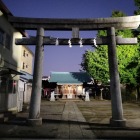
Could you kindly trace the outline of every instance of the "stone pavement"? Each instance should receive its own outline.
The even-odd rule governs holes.
[[[26,121],[27,116],[28,118],[28,112],[24,112],[17,114],[17,117],[11,121],[4,123],[0,125],[0,139],[7,140],[5,139],[11,138],[15,139],[18,138],[18,140],[22,140],[26,138],[39,139],[43,138],[50,139],[92,139],[96,138],[89,126],[85,119],[79,110],[75,102],[71,101],[61,102],[53,102],[43,101],[43,103],[41,107],[41,115],[43,119],[43,124],[42,126],[30,127],[32,126],[27,126]]]
[[[66,102],[64,110],[62,116],[62,120],[68,122],[68,124],[61,123],[58,130],[58,134],[57,138],[62,139],[91,139],[95,138],[95,137],[93,133],[89,128],[90,128],[88,124],[86,124],[86,120],[85,119],[79,110],[77,106],[74,102],[68,101],[70,102]]]
[[[59,140],[66,139],[108,139],[140,139],[140,107],[139,109],[140,104],[125,103],[123,104],[124,112],[124,117],[127,121],[126,124],[127,126],[123,128],[111,127],[109,124],[109,120],[111,116],[111,102],[106,100],[91,100],[90,102],[78,101],[68,101],[64,100],[52,102],[44,100],[42,100],[41,107],[41,116],[43,120],[43,125],[39,126],[32,127],[27,125],[26,121],[28,117],[28,110],[17,114],[15,118],[10,121],[6,123],[0,123],[0,140],[29,140],[38,139],[42,140],[49,139],[61,139]]]
[[[140,102],[132,102],[134,103],[127,102],[123,103],[123,111],[124,119],[126,119],[126,127],[121,127],[123,128],[117,127],[111,127],[109,122],[112,115],[111,110],[111,102],[108,100],[92,100],[89,102],[76,102],[77,105],[83,115],[90,126],[90,128],[96,136],[96,138],[101,139],[132,139],[132,140],[136,139],[140,139]]]

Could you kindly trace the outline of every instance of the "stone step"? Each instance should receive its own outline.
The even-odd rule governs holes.
[[[0,115],[0,122],[6,122],[16,117],[16,112],[14,111],[8,111],[4,112],[1,112]]]
[[[2,123],[8,121],[8,117],[5,116],[4,113],[0,113],[0,122]]]
[[[73,102],[78,101],[84,101],[81,99],[59,99],[59,101],[75,101]]]

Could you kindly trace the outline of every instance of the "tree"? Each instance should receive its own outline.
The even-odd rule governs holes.
[[[118,59],[119,68],[121,83],[128,83],[134,86],[136,86],[137,82],[136,83],[137,69],[138,61],[137,61],[138,56],[137,49],[138,51],[138,46],[136,45],[117,45],[117,49]],[[122,31],[117,31],[117,34],[122,36],[125,37],[133,37],[133,34],[132,30],[126,30]]]
[[[81,65],[82,69],[86,71],[95,79],[99,81],[102,81],[104,83],[108,83],[109,77],[108,60],[107,46],[103,45],[105,46],[99,45],[101,46],[97,46],[99,47],[93,51],[86,51],[85,54],[83,54]],[[97,37],[106,36],[106,31],[102,30],[98,31]]]
[[[127,15],[121,11],[115,10],[117,11],[113,11],[111,17],[123,17]]]
[[[84,70],[88,72],[89,74],[97,80],[102,81],[105,83],[107,83],[109,78],[108,71],[107,54],[105,50],[104,52],[105,47],[103,48],[104,47],[100,47],[100,48],[95,50],[95,52],[88,51],[87,50],[83,56],[83,60],[81,64],[81,65],[83,69]],[[107,47],[106,48],[107,50]],[[99,52],[101,53],[98,53]]]
[[[107,83],[109,78],[108,63],[108,59],[107,46],[103,45],[100,45],[94,52],[88,51],[86,51],[84,55],[82,60],[81,67],[85,70],[93,77],[103,82],[103,83]],[[136,85],[137,67],[138,64],[137,59],[138,55],[137,51],[138,47],[137,45],[117,45],[117,52],[119,69],[120,79],[121,83],[128,83],[132,85]],[[117,36],[128,37],[132,37],[134,36],[132,30],[116,30],[116,34]],[[112,13],[112,17],[121,17],[126,15],[123,12],[119,11],[115,11]],[[106,36],[106,31],[100,30],[102,31],[98,31],[97,37]]]
[[[137,84],[137,96],[139,101],[140,99],[140,25],[139,27],[136,31],[135,29],[133,33],[134,33],[134,36],[138,38],[138,51],[137,51],[139,56],[138,57],[137,73],[137,78],[136,76]],[[138,0],[134,0],[135,4],[136,8],[137,7],[135,11],[134,10],[134,15],[140,15],[140,1]]]
[[[134,11],[134,15],[140,15],[140,1],[138,0],[134,0],[135,4],[135,6],[138,8]],[[140,25],[138,29],[134,31],[134,35],[137,37],[138,37],[140,43]]]
[[[138,0],[134,0],[135,4],[135,5],[137,8],[134,12],[135,15],[140,15],[140,1]]]

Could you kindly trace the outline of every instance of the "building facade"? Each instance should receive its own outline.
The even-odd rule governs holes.
[[[4,2],[0,1],[0,111],[12,110],[16,110],[20,111],[22,110],[23,98],[23,94],[25,90],[25,87],[22,83],[21,85],[21,80],[23,83],[21,76],[26,75],[22,72],[23,68],[23,63],[25,63],[26,70],[24,71],[30,74],[32,73],[32,62],[31,62],[33,57],[32,52],[29,60],[22,60],[22,56],[24,48],[30,52],[30,51],[27,47],[20,45],[15,45],[15,38],[21,38],[26,35],[25,34],[23,31],[20,31],[14,28],[8,21],[8,15],[11,15],[12,17],[12,14],[8,9],[3,3]]]
[[[20,68],[20,72],[24,74],[25,75],[20,75],[20,92],[22,89],[23,93],[23,103],[28,103],[30,102],[31,94],[32,87],[32,83],[33,75],[32,77],[33,69],[33,61],[34,55],[30,49],[25,46],[23,46],[21,47],[20,62],[21,62],[20,65],[21,63]]]
[[[21,49],[21,59],[20,57],[21,63],[21,69],[20,70],[25,72],[31,75],[32,75],[33,71],[33,66],[32,68],[33,63],[32,65],[34,55],[32,51],[28,48],[26,46],[22,46]]]

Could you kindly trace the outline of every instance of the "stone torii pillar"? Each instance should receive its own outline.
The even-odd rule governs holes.
[[[44,30],[43,28],[38,28],[37,33],[37,38],[36,38],[37,40],[35,54],[34,68],[33,79],[33,85],[30,104],[29,117],[28,121],[29,125],[35,126],[36,125],[41,125],[42,123],[42,118],[40,118],[40,112],[41,96],[42,79],[42,72],[43,62],[44,48],[43,44]]]
[[[116,50],[116,45],[115,28],[113,27],[111,27],[107,29],[107,34],[109,42],[108,43],[108,57],[109,65],[110,81],[110,86],[111,96],[112,112],[112,118],[110,120],[110,125],[113,126],[120,127],[124,127],[125,125],[125,120],[123,118],[123,114],[122,101],[121,96],[120,81],[119,77],[118,66]]]

